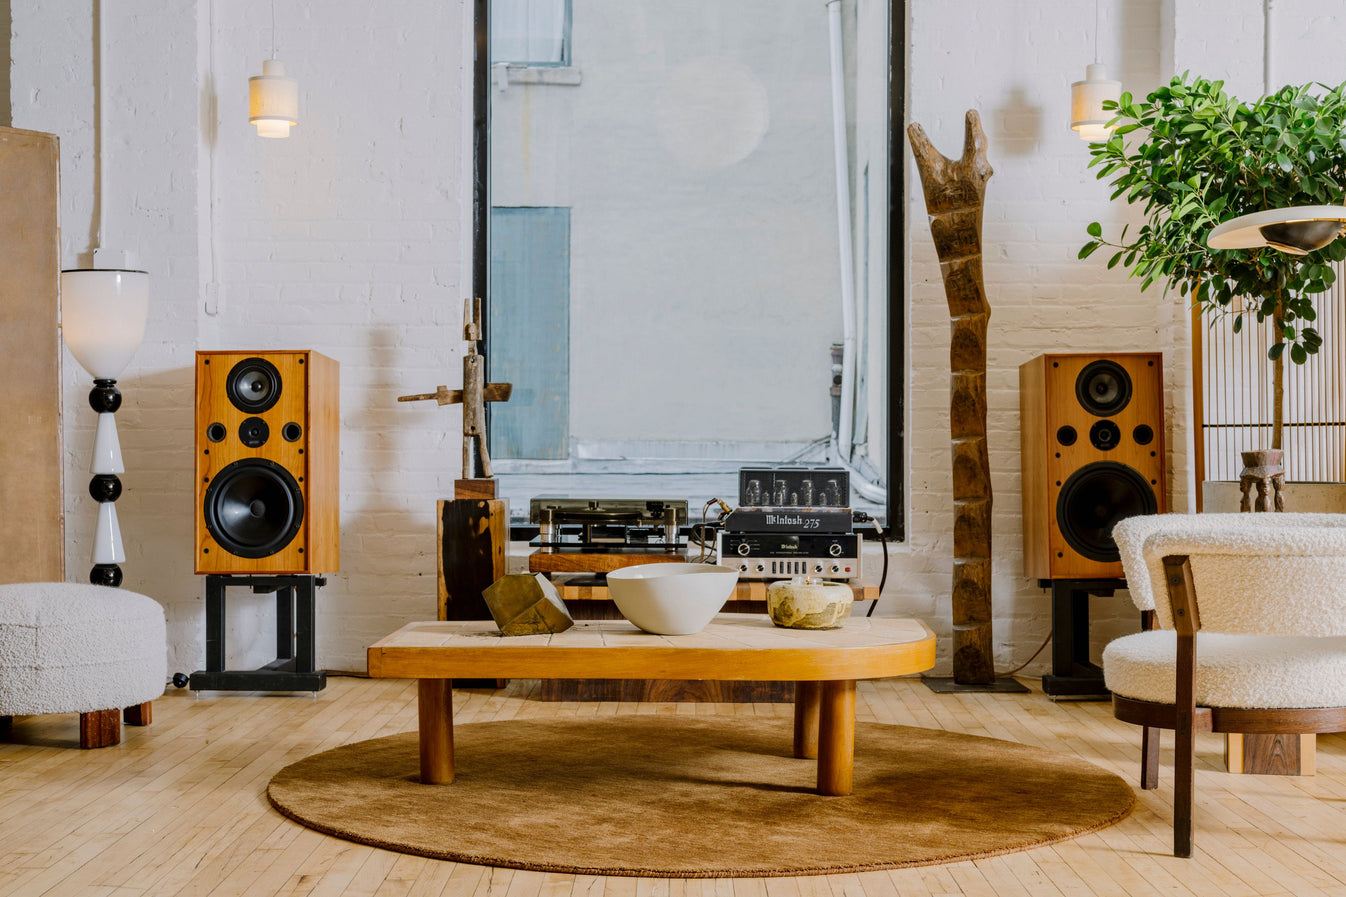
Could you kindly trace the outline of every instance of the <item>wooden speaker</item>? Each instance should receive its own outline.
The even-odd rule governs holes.
[[[336,361],[313,351],[222,352],[203,351],[196,354],[195,450],[196,458],[195,570],[197,574],[318,574],[339,570],[339,367]]]
[[[1036,579],[1110,579],[1123,577],[1118,551],[1110,535],[1114,524],[1129,516],[1166,512],[1162,358],[1160,353],[1097,353],[1039,355],[1020,367],[1021,451],[1025,574]]]

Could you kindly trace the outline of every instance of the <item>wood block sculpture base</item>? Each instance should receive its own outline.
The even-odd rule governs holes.
[[[443,620],[493,620],[481,593],[506,574],[506,551],[508,543],[508,502],[504,500],[459,498],[438,501],[438,619]]]

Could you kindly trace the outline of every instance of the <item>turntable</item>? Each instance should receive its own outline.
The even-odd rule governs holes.
[[[638,564],[683,561],[686,544],[681,531],[688,521],[688,504],[686,500],[605,498],[600,499],[541,496],[530,500],[530,522],[538,526],[538,534],[529,544],[535,549],[530,555],[529,571],[545,573],[601,573]]]

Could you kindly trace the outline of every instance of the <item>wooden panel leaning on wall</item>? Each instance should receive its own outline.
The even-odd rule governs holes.
[[[0,381],[6,385],[6,407],[0,432],[0,525],[0,582],[64,581],[60,360],[58,321],[60,246],[58,219],[59,179],[59,141],[54,134],[0,127]]]

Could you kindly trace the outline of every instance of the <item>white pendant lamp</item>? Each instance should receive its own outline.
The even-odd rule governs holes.
[[[1090,142],[1107,142],[1113,130],[1106,125],[1115,114],[1103,110],[1103,102],[1107,100],[1118,101],[1121,93],[1121,82],[1110,78],[1106,66],[1098,62],[1098,39],[1099,27],[1098,0],[1095,1],[1095,61],[1087,66],[1085,79],[1071,84],[1071,128],[1077,132],[1082,140]]]
[[[284,64],[275,58],[263,61],[263,75],[249,77],[249,123],[256,125],[259,137],[269,138],[285,138],[289,136],[290,128],[298,124],[299,100],[297,80],[285,76]]]
[[[289,136],[290,128],[298,124],[299,108],[299,97],[297,80],[286,76],[283,63],[276,58],[275,31],[275,4],[272,0],[271,57],[263,62],[263,74],[249,78],[249,122],[257,127],[258,135],[265,138],[285,138]]]

